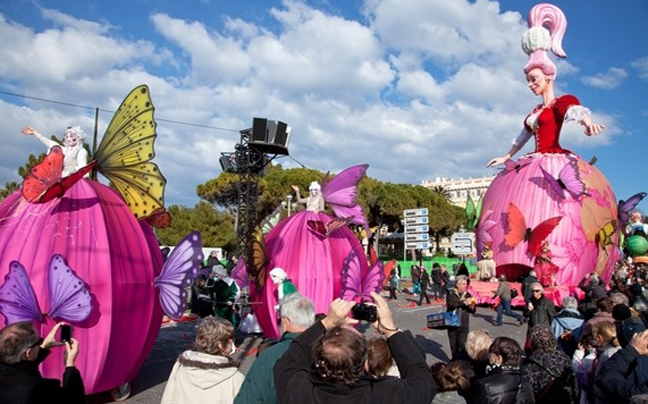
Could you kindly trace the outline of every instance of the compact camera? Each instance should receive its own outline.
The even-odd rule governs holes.
[[[70,342],[72,337],[72,327],[69,325],[62,325],[60,328],[60,341],[63,342]]]
[[[358,303],[353,306],[351,310],[353,318],[359,320],[370,322],[374,322],[378,320],[377,310],[376,306],[370,305],[363,303]]]

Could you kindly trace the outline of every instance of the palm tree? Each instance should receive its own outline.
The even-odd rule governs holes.
[[[431,191],[442,196],[443,197],[448,201],[452,200],[451,199],[451,194],[449,190],[445,187],[441,185],[436,185],[431,188]]]
[[[14,181],[10,181],[10,182],[5,183],[4,188],[0,189],[0,201],[4,200],[7,197],[11,194],[16,191],[20,189],[20,184]]]

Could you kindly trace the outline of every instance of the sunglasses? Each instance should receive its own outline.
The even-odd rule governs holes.
[[[35,343],[30,346],[30,348],[36,348],[34,347],[39,346],[43,343],[44,339],[43,338],[39,338]]]
[[[537,293],[542,292],[542,290],[536,289],[531,291],[535,292],[533,293]]]

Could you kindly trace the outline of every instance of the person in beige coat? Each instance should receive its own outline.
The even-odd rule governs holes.
[[[163,394],[161,404],[183,404],[202,403],[223,404],[232,403],[246,377],[237,368],[237,364],[228,356],[233,350],[234,329],[232,324],[225,320],[210,316],[205,318],[198,328],[195,343],[195,350],[187,350],[180,355],[173,368]]]

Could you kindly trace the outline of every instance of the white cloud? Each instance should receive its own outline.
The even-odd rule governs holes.
[[[581,79],[586,85],[607,90],[611,90],[616,88],[626,79],[628,75],[626,71],[622,68],[612,67],[605,72],[597,74],[593,76],[586,76]]]
[[[631,65],[631,66],[636,69],[640,78],[644,80],[648,81],[648,56],[635,60]]]

